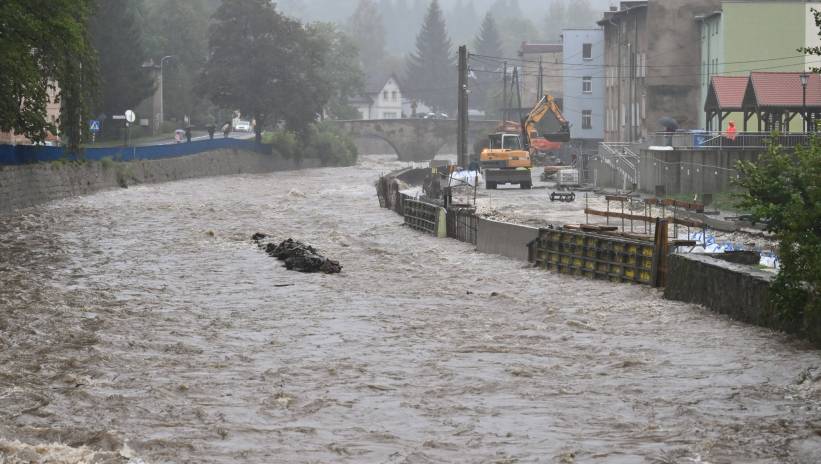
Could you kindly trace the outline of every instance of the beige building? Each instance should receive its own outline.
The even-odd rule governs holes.
[[[543,84],[542,93],[548,93],[561,102],[563,94],[563,45],[559,43],[549,43],[523,42],[517,55],[522,59],[522,63],[508,63],[509,66],[519,66],[519,70],[522,92],[522,107],[527,108],[531,107],[540,100],[540,79]]]
[[[47,118],[55,127],[57,127],[61,109],[61,105],[58,101],[57,96],[59,93],[59,88],[56,87],[48,90],[48,96],[49,100],[46,106]],[[30,144],[33,142],[22,135],[11,132],[0,132],[0,144]],[[46,139],[49,142],[59,142],[60,138],[57,134],[48,133]]]

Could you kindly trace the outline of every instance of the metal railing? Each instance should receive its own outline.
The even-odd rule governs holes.
[[[631,143],[619,142],[601,142],[599,153],[602,162],[619,173],[622,177],[624,183],[623,187],[626,191],[629,183],[631,187],[634,183],[638,188],[640,184],[639,156],[633,151]]]
[[[814,134],[808,133],[792,133],[776,134],[760,132],[739,132],[733,135],[727,132],[711,131],[681,131],[677,132],[659,132],[651,135],[649,146],[671,147],[675,149],[690,149],[694,150],[709,149],[739,149],[762,148],[766,147],[772,142],[785,147],[793,147],[799,145],[807,145]]]

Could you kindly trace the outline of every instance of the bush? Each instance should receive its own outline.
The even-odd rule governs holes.
[[[767,229],[775,235],[779,242],[781,267],[773,287],[773,303],[780,319],[787,327],[806,334],[821,343],[821,302],[821,147],[814,138],[808,147],[796,147],[795,153],[785,153],[781,146],[771,145],[756,163],[746,162],[739,163],[740,179],[736,182],[746,190],[742,197],[741,206],[750,210],[755,220],[767,223]]]
[[[358,156],[358,151],[351,137],[338,131],[333,127],[327,124],[318,123],[311,126],[308,132],[308,140],[306,150],[307,156],[320,159],[323,166],[350,166],[356,163]]]
[[[280,154],[287,159],[300,159],[302,154],[300,145],[296,135],[292,132],[283,130],[276,130],[272,132],[264,132],[262,139],[263,143],[272,145],[274,151]]]
[[[358,156],[358,151],[351,137],[341,133],[334,128],[326,124],[313,124],[306,129],[305,134],[301,137],[290,131],[280,130],[263,133],[263,143],[274,145],[273,149],[287,159],[293,159],[300,160],[306,158],[318,158],[323,166],[349,166],[356,163]]]

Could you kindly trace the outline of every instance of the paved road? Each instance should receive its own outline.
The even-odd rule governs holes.
[[[136,144],[138,146],[164,145],[178,143],[172,135],[170,138]],[[254,132],[239,132],[235,131],[230,133],[229,137],[239,139],[249,139],[254,137]],[[209,138],[207,132],[199,131],[194,131],[192,134],[192,141],[208,140]],[[219,131],[215,133],[215,138],[223,138],[223,133]],[[183,138],[183,143],[185,142],[185,138]]]

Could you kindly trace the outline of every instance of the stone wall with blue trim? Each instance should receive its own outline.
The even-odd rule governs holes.
[[[130,161],[118,161],[108,158],[98,161],[74,161],[46,162],[11,165],[0,165],[0,214],[8,214],[18,210],[55,200],[138,184],[172,181],[191,178],[253,173],[260,173],[320,166],[319,160],[307,159],[298,164],[292,160],[288,160],[273,152],[264,153],[238,149],[214,149],[197,154]]]

